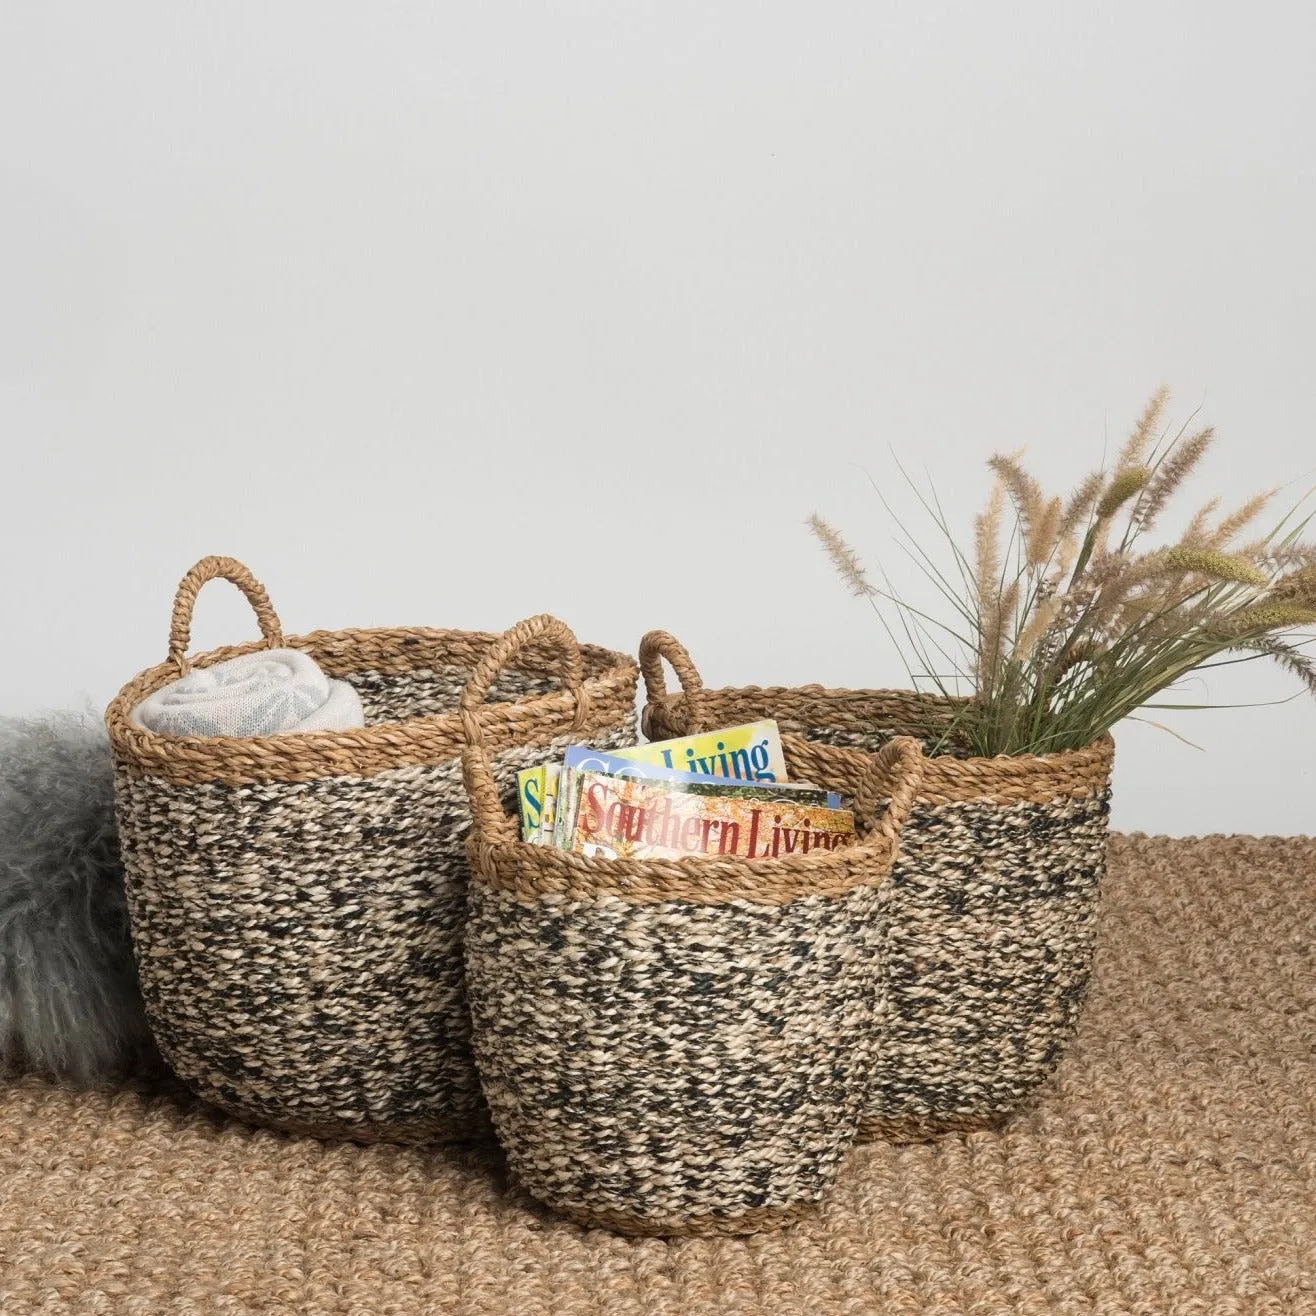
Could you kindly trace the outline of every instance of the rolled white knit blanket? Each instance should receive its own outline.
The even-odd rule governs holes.
[[[151,731],[165,735],[211,737],[254,737],[288,733],[349,729],[364,726],[364,713],[357,691],[345,681],[329,678],[314,660],[298,649],[278,648],[244,655],[196,670],[147,697],[132,710],[132,720]]]

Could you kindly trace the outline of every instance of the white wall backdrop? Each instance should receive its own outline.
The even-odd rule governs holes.
[[[0,7],[0,562],[0,681],[5,712],[107,700],[128,676],[164,655],[171,588],[195,557],[217,551],[243,557],[267,583],[289,629],[410,622],[491,629],[551,609],[590,639],[628,648],[656,624],[683,636],[711,683],[903,684],[903,669],[872,614],[843,591],[800,523],[816,507],[846,529],[864,555],[898,563],[867,469],[908,515],[891,456],[932,472],[949,512],[966,527],[987,490],[983,459],[1021,444],[1048,483],[1067,487],[1118,440],[1161,380],[1220,430],[1220,448],[1189,502],[1287,482],[1290,502],[1315,478],[1316,84],[1310,69],[1316,11],[1305,5],[1164,4],[662,4],[18,3]],[[1306,696],[1280,706],[1163,716],[1205,753],[1144,725],[1120,730],[1116,823],[1167,833],[1316,831],[1316,707]],[[1255,664],[1187,692],[1234,704],[1287,697],[1293,684]],[[255,633],[236,593],[215,584],[201,602],[196,639],[207,646]]]

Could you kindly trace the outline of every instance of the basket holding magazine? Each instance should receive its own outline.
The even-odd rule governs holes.
[[[702,857],[646,858],[578,853],[523,841],[494,775],[481,708],[499,672],[531,643],[552,641],[581,713],[590,706],[571,631],[551,618],[538,616],[512,629],[481,658],[462,697],[465,778],[472,815],[466,961],[475,1057],[495,1128],[514,1174],[537,1198],[577,1221],[636,1235],[748,1233],[788,1222],[817,1203],[853,1138],[867,1097],[885,1008],[884,927],[888,879],[902,826],[919,786],[923,756],[908,737],[835,766],[803,740],[787,738],[784,753],[792,775],[853,798],[858,835],[852,845],[811,838],[810,849],[745,857],[746,832],[680,823],[681,847]],[[633,800],[614,800],[623,833],[644,831]],[[651,817],[650,836],[667,824]]]

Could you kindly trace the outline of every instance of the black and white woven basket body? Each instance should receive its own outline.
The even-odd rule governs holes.
[[[473,879],[466,952],[477,1061],[497,1132],[515,1176],[541,1200],[576,1219],[633,1233],[748,1232],[819,1199],[856,1132],[871,1078],[872,1048],[886,1008],[882,950],[884,886],[864,885],[839,896],[808,896],[777,906],[740,898],[713,905],[678,899],[642,903],[610,892],[583,899],[506,890],[486,874]]]
[[[889,973],[891,1013],[860,1135],[906,1141],[946,1131],[991,1126],[1022,1108],[1054,1071],[1076,1029],[1091,979],[1107,858],[1110,756],[1104,745],[1077,767],[1078,780],[1050,782],[1044,769],[1018,784],[1031,798],[1009,798],[996,782],[957,781],[951,793],[978,798],[920,798],[912,808],[892,877],[889,933],[884,948]],[[818,726],[819,736],[863,750],[878,749],[890,736],[855,736]],[[924,778],[935,777],[935,758]]]
[[[359,731],[234,740],[159,737],[127,721],[128,709],[177,673],[167,666],[146,673],[119,695],[108,716],[116,757],[117,805],[135,950],[151,1028],[168,1063],[198,1094],[244,1119],[317,1136],[420,1142],[487,1133],[487,1118],[471,1053],[462,959],[470,814],[462,782],[458,698],[490,634],[414,630],[322,632],[282,642],[309,652],[330,675],[349,681],[361,694],[367,725]],[[489,708],[500,790],[515,797],[515,774],[577,741],[606,748],[632,742],[635,671],[627,658],[593,649],[585,651],[596,723],[573,730],[576,706],[532,660],[506,676]],[[213,652],[192,661],[204,665],[260,645]]]
[[[1091,977],[1106,853],[1113,746],[1108,738],[1086,749],[1052,755],[985,759],[942,754],[925,759],[921,790],[905,825],[892,878],[884,953],[891,1011],[859,1137],[917,1139],[944,1131],[991,1126],[1021,1108],[1052,1073],[1074,1032]],[[877,751],[897,734],[937,741],[927,722],[952,710],[912,692],[827,690],[821,687],[704,689],[685,652],[665,633],[653,633],[640,648],[648,691],[644,728],[655,739],[762,718],[775,718],[783,733],[805,737],[833,769]],[[685,691],[669,696],[662,686],[661,658],[673,658]]]
[[[634,1234],[747,1233],[787,1222],[816,1204],[853,1139],[869,1092],[886,1009],[883,947],[888,878],[901,816],[912,799],[920,757],[912,740],[827,779],[802,743],[787,745],[792,776],[855,795],[865,774],[897,783],[904,800],[852,848],[788,861],[593,859],[518,842],[477,734],[466,764],[475,821],[466,958],[476,1058],[495,1128],[515,1177],[543,1202],[580,1222]],[[478,708],[484,692],[477,673],[467,697]]]

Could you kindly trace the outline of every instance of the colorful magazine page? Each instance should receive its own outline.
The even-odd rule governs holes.
[[[554,844],[557,811],[562,765],[555,763],[544,764],[545,778],[543,796],[543,822],[539,837],[535,843],[546,845]]]
[[[671,769],[750,782],[785,782],[788,778],[777,722],[771,719],[660,742],[653,742],[613,752],[616,756],[632,761],[655,764]]]
[[[550,842],[564,849],[574,833],[579,797],[578,783],[582,773],[589,771],[616,776],[658,781],[683,781],[726,785],[729,779],[719,775],[690,773],[650,763],[635,762],[625,757],[626,751],[605,752],[581,747],[568,747],[561,767],[562,779],[572,783],[564,794],[559,823],[553,829]],[[822,789],[806,783],[779,783],[771,783],[774,792],[787,794],[800,803],[838,809],[842,801],[839,793]],[[548,835],[550,820],[546,809],[544,830]],[[556,792],[550,787],[548,794],[552,796]]]
[[[518,796],[523,840],[533,844],[542,843],[543,827],[543,808],[546,772],[546,764],[535,768],[524,769],[518,772]]]
[[[787,772],[777,724],[770,719],[707,733],[610,751],[613,759],[690,774],[751,782],[786,782]],[[562,796],[553,838],[553,844],[566,849],[574,826],[579,776],[584,767],[580,756],[573,761],[570,748],[564,763],[565,775],[560,790]],[[598,754],[598,751],[581,751],[586,754]]]
[[[648,780],[587,771],[581,775],[578,816],[569,848],[580,854],[616,858],[671,858],[733,856],[749,860],[831,851],[854,842],[853,811],[802,803],[790,793],[765,785]]]

